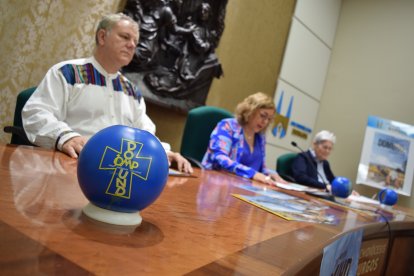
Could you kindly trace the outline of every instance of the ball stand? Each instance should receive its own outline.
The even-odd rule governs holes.
[[[392,211],[393,210],[393,206],[392,205],[388,205],[381,203],[380,206],[381,208],[387,211]]]
[[[120,225],[127,226],[136,226],[140,225],[142,221],[142,217],[140,216],[139,212],[131,213],[126,213],[113,211],[101,208],[96,206],[89,202],[83,209],[83,213],[89,217],[98,221],[103,222],[110,224]]]

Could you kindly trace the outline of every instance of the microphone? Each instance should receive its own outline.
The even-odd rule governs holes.
[[[294,140],[293,142],[292,140],[291,145],[297,148],[302,152],[304,152],[297,144]]]
[[[322,182],[325,186],[326,191],[328,191],[327,188],[327,183],[325,183],[325,179],[320,173],[315,166],[314,161],[310,159],[307,153],[300,147],[299,146],[294,140],[293,142],[292,140],[291,145],[298,149],[303,153],[305,157],[308,162],[317,173],[317,175],[321,178]]]

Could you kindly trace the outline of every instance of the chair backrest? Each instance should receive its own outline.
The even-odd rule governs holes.
[[[14,114],[14,118],[13,125],[15,127],[23,128],[22,118],[21,113],[24,106],[27,101],[36,89],[36,87],[31,87],[20,92],[17,97],[15,110]],[[11,142],[11,144],[28,145],[32,145],[29,143],[24,139],[18,135],[14,133],[12,133]]]
[[[294,179],[292,175],[291,166],[293,161],[297,155],[297,153],[287,153],[278,157],[276,161],[276,170],[280,176],[286,180],[291,181]]]
[[[215,106],[200,106],[189,111],[183,133],[180,153],[198,166],[201,165],[196,163],[201,161],[207,149],[211,133],[216,126],[218,122],[225,118],[229,118],[233,117],[233,114],[226,110]]]

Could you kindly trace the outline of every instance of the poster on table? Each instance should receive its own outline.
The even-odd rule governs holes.
[[[410,196],[413,181],[414,153],[413,143],[414,139],[414,126],[403,123],[374,116],[369,116],[361,155],[356,184],[363,184],[380,189],[386,188],[392,188],[398,193],[403,195]]]
[[[239,188],[255,193],[254,195],[232,194],[232,196],[251,204],[289,221],[301,221],[317,223],[333,224],[335,225],[339,223],[339,219],[336,215],[334,209],[320,201],[314,200],[308,200],[281,192],[261,187],[256,187],[248,185],[240,185]]]

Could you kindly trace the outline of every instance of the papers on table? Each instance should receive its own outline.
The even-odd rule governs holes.
[[[367,203],[371,204],[378,205],[380,204],[378,200],[371,199],[371,198],[360,195],[352,195],[352,194],[345,200],[356,202],[363,203]]]
[[[294,183],[290,183],[286,184],[283,183],[275,182],[275,185],[280,188],[288,190],[298,191],[303,192],[317,192],[321,190],[314,188],[313,188],[298,184]],[[351,202],[366,203],[370,204],[379,205],[379,201],[360,195],[351,195],[345,199],[346,201]]]
[[[319,201],[311,200],[303,198],[300,195],[296,196],[270,189],[266,185],[261,186],[241,185],[237,187],[239,188],[253,192],[257,195],[232,194],[233,196],[288,220],[293,220],[334,224],[337,223],[337,218],[331,216],[331,211],[321,213],[321,208],[316,212],[322,216],[316,218],[313,212],[315,210],[313,204]],[[379,206],[378,201],[361,195],[352,195],[347,198],[341,198],[337,197],[327,205],[323,202],[328,202],[328,200],[322,198],[320,202],[317,206],[324,205],[327,210],[334,205],[340,206],[357,212],[361,214],[376,218],[379,221],[395,219],[397,212],[391,210],[387,210]],[[293,183],[284,184],[275,182],[275,186],[288,190],[297,191],[308,193],[326,193],[321,190]]]
[[[175,176],[190,177],[196,177],[188,173],[181,172],[177,170],[169,168],[169,176]]]
[[[294,183],[290,183],[286,184],[277,182],[275,182],[275,185],[280,188],[288,190],[299,191],[304,191],[302,192],[310,191],[314,192],[319,190],[315,188],[311,188],[306,186]]]
[[[266,188],[265,186],[261,187],[246,185],[241,185],[237,187],[254,193],[253,195],[235,194],[231,194],[235,197],[253,205],[269,212],[287,220],[332,224],[339,224],[339,219],[336,215],[332,214],[330,207],[321,202],[308,200],[271,189]]]

